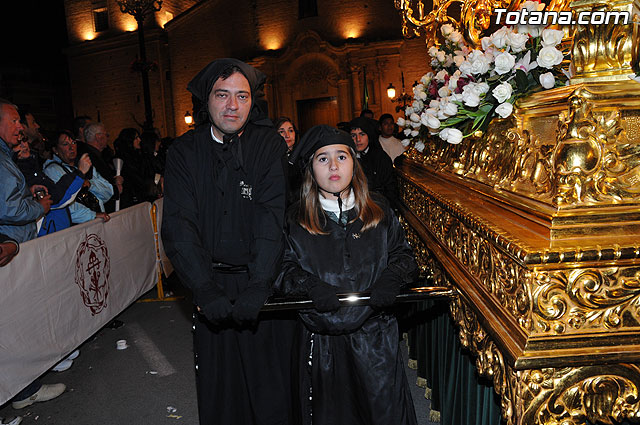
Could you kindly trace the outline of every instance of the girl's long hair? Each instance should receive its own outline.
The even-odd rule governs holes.
[[[305,168],[301,190],[301,194],[298,213],[298,222],[305,230],[314,235],[325,235],[329,233],[322,229],[326,223],[326,216],[322,209],[319,199],[320,193],[320,189],[313,175],[313,171],[312,166],[313,156]],[[352,148],[348,148],[349,152],[353,161],[353,176],[351,181],[351,185],[355,198],[356,217],[352,221],[359,219],[364,223],[361,231],[365,231],[371,228],[375,228],[384,218],[384,213],[381,207],[373,201],[369,193],[366,177]]]

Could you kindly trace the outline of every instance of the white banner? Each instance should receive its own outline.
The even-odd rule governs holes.
[[[158,237],[160,262],[164,275],[168,276],[172,273],[174,269],[172,265],[165,252],[161,236],[161,228],[163,213],[163,197],[153,202],[156,207],[156,214]]]
[[[7,266],[0,268],[0,390],[0,404],[4,403],[39,376],[48,370],[156,284],[156,250],[150,203],[144,203],[110,215],[111,221],[95,220],[21,244],[19,253]]]

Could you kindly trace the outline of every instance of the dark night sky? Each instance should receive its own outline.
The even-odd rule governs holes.
[[[0,32],[2,36],[2,62],[11,61],[21,64],[38,65],[46,66],[64,59],[61,51],[67,44],[63,0],[4,0],[2,6],[2,11],[0,15]]]

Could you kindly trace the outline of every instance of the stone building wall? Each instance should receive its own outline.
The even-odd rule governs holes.
[[[193,113],[190,93],[186,91],[187,82],[206,64],[217,57],[236,57],[253,64],[268,75],[266,90],[272,118],[285,114],[296,119],[304,102],[322,99],[337,101],[337,120],[345,121],[358,114],[363,106],[364,76],[366,71],[370,107],[377,117],[386,111],[396,115],[395,106],[386,96],[386,88],[390,82],[401,92],[400,73],[404,69],[406,89],[426,71],[428,61],[424,40],[403,40],[401,36],[401,20],[391,0],[318,0],[318,16],[298,19],[298,0],[259,0],[231,1],[227,0],[175,1],[166,0],[154,22],[171,17],[162,30],[157,24],[155,30],[146,29],[148,58],[158,63],[158,69],[150,73],[154,123],[163,136],[179,135],[188,129],[183,117],[187,111]],[[96,118],[97,110],[114,138],[119,129],[145,121],[140,76],[129,71],[130,65],[137,55],[136,32],[125,32],[127,21],[117,8],[114,0],[107,0],[112,29],[90,41],[83,41],[91,9],[97,0],[66,0],[67,18],[70,42],[69,61],[74,109],[77,114],[88,114]]]

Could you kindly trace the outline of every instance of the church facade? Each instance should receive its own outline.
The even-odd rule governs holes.
[[[336,124],[350,119],[367,106],[377,117],[386,112],[398,117],[397,104],[388,98],[386,90],[390,83],[401,93],[403,75],[408,93],[414,81],[419,80],[428,67],[428,56],[423,39],[404,40],[401,33],[401,19],[391,0],[254,0],[243,2],[223,0],[164,0],[160,11],[148,15],[144,27],[154,125],[162,136],[176,136],[189,129],[183,117],[193,113],[190,93],[185,89],[191,78],[211,60],[221,57],[237,57],[263,71],[268,77],[265,89],[271,117],[289,116],[304,130],[317,123]],[[122,13],[115,0],[65,0],[65,6],[70,46],[68,53],[74,115],[88,115],[103,122],[114,135],[123,127],[140,127],[145,117],[138,45],[137,24],[132,16]]]

